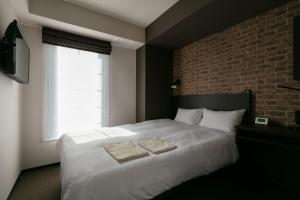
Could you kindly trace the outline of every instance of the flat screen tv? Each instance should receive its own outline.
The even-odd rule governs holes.
[[[300,16],[295,16],[293,22],[294,20],[294,31],[293,36],[294,34],[293,41],[293,56],[294,60],[293,65],[294,65],[293,70],[293,76],[294,80],[296,80],[300,81]]]
[[[21,31],[16,20],[10,23],[1,42],[1,61],[0,63],[2,72],[9,77],[20,83],[27,84],[29,83],[29,67],[30,51],[28,46],[22,35]]]

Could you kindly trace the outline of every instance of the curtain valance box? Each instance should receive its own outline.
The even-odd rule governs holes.
[[[71,48],[82,50],[89,51],[97,53],[110,55],[112,50],[111,43],[109,42],[91,38],[78,35],[46,27],[42,27],[42,42],[44,43],[61,46]]]

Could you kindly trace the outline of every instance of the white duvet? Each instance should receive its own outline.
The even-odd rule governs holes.
[[[187,125],[167,119],[161,119],[132,124],[111,128],[105,128],[86,132],[81,135],[65,135],[60,138],[57,145],[60,153],[61,161],[62,197],[63,200],[115,200],[150,199],[183,182],[196,177],[209,174],[221,168],[234,163],[238,159],[238,154],[234,134],[227,133],[211,129],[201,128],[197,126]],[[160,138],[168,142],[174,143],[178,148],[172,151],[156,155],[155,154],[123,163],[119,163],[115,160],[104,150],[103,145],[118,142],[132,140],[144,139],[146,138]]]

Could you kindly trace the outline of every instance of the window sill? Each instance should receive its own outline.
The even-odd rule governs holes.
[[[60,139],[54,139],[52,140],[41,140],[41,143],[55,143]]]

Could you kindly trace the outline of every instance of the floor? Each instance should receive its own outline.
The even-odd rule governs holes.
[[[242,180],[242,178],[235,175],[234,169],[231,168],[222,170],[212,175],[193,180],[183,186],[177,187],[176,192],[171,191],[157,197],[156,199],[170,199],[174,200],[185,199],[194,200],[198,199],[205,200],[215,200],[222,199],[241,200],[239,199],[248,200],[276,200],[276,199],[280,200],[284,199],[291,200],[299,200],[300,196],[292,192],[277,186],[270,185],[258,182],[255,186],[246,180]],[[8,200],[59,200],[60,196],[61,188],[59,176],[59,164],[51,166],[43,167],[25,171],[22,172]]]
[[[60,198],[61,189],[59,173],[59,164],[49,166],[37,168],[25,171],[23,171],[18,179],[14,188],[8,200],[59,200]]]

